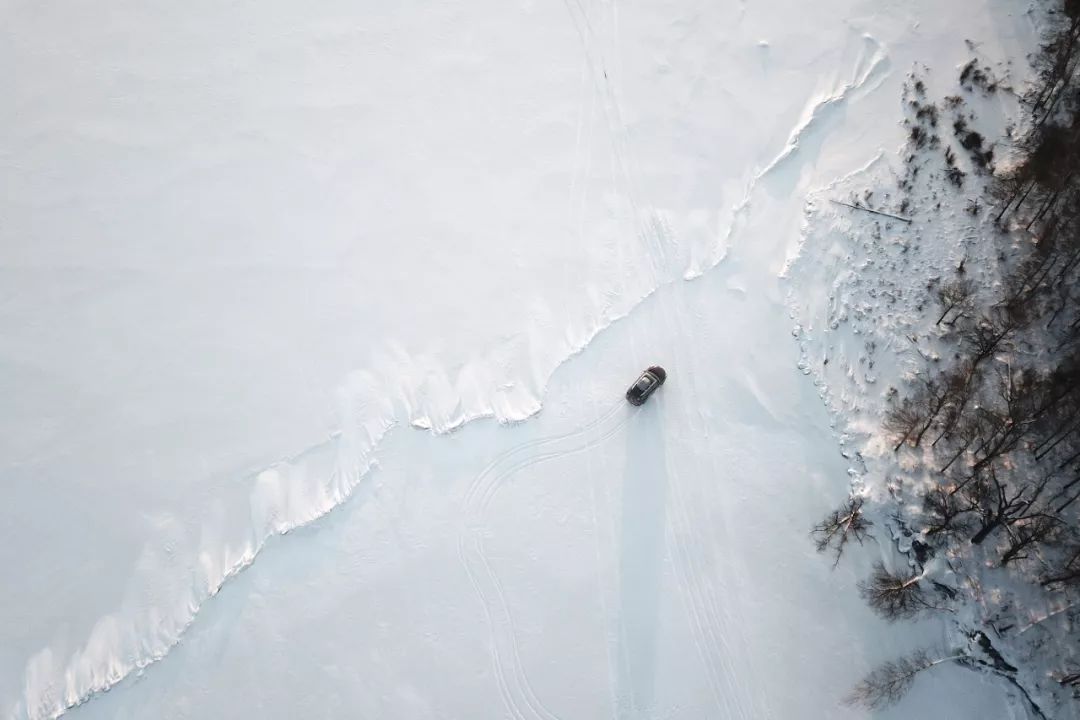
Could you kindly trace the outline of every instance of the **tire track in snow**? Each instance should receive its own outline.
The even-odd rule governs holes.
[[[667,529],[669,540],[682,560],[682,596],[694,629],[693,638],[706,671],[707,680],[717,705],[738,717],[751,717],[734,685],[736,676],[731,649],[726,640],[724,628],[732,625],[729,616],[721,610],[715,592],[701,566],[685,543],[694,525],[677,478],[672,478],[673,501],[677,510],[672,520],[680,527]],[[630,153],[630,139],[617,98],[611,89],[605,66],[601,58],[609,129],[624,175],[640,236],[651,245],[654,273],[667,266],[665,249],[668,244],[669,233],[662,219],[654,214],[646,220],[640,211],[641,203],[637,189],[637,183],[626,156]],[[682,337],[688,337],[681,314],[670,310],[668,299],[665,295],[660,301],[669,324],[683,328]],[[579,0],[575,0],[585,28],[582,40],[595,38],[593,27]],[[613,28],[617,43],[618,31],[617,4],[612,3]],[[683,376],[689,379],[692,397],[699,397],[691,373]],[[680,354],[676,343],[673,353],[676,357],[676,366],[688,367],[679,358]],[[698,416],[702,426],[705,422],[702,410],[698,405]],[[769,172],[778,164],[775,160],[764,172]],[[721,256],[707,267],[719,263]],[[734,708],[729,700],[734,696]]]
[[[612,403],[600,415],[574,430],[562,434],[534,439],[520,444],[502,453],[492,460],[471,482],[464,496],[463,504],[467,507],[473,506],[478,498],[486,494],[485,488],[498,483],[498,477],[507,471],[500,471],[500,467],[510,462],[520,455],[532,458],[534,450],[566,440],[572,440],[614,416],[620,410],[621,402]]]
[[[706,593],[696,579],[703,574],[685,540],[691,527],[681,490],[677,488],[677,483],[672,482],[672,524],[667,534],[675,553],[675,571],[679,588],[679,594],[691,625],[694,644],[705,671],[705,679],[716,706],[722,710],[726,718],[744,718],[748,716],[739,703],[739,693],[735,691],[734,674],[735,669],[731,661],[731,651],[724,638],[716,629],[720,625],[710,614],[705,598]]]
[[[688,569],[691,587],[696,587],[700,609],[705,621],[701,635],[712,647],[719,660],[710,662],[714,677],[714,687],[725,687],[724,702],[732,696],[736,717],[766,720],[772,716],[751,683],[739,683],[738,678],[745,673],[745,664],[736,665],[736,659],[744,654],[748,645],[740,604],[721,602],[711,579],[715,574],[706,572],[706,565],[718,566],[717,562],[703,563],[701,555],[689,551],[684,541],[681,546]],[[678,367],[685,368],[682,374],[689,386],[688,396],[696,411],[696,434],[708,438],[708,424],[699,399],[709,396],[699,390],[698,374],[688,363],[679,343],[672,343],[672,350]],[[677,476],[670,481],[677,519],[682,518],[684,533],[690,533],[694,528],[714,526],[696,510],[703,504],[687,502]],[[662,295],[659,303],[670,326],[678,328],[679,337],[687,338],[695,336],[686,323],[686,313],[677,296]],[[698,486],[706,491],[715,484],[699,482],[705,475],[702,460],[695,451],[690,456]],[[682,408],[692,428],[695,424],[685,403]],[[717,474],[715,457],[709,453],[714,479]],[[733,648],[731,637],[736,639],[738,646]],[[718,665],[723,674],[717,674]]]
[[[678,474],[674,472],[668,479],[672,512],[668,514],[672,521],[666,529],[665,535],[674,553],[673,564],[678,593],[692,630],[691,638],[705,671],[705,680],[716,707],[728,718],[751,718],[742,703],[735,679],[734,654],[726,640],[725,627],[729,624],[721,621],[712,587],[707,580],[707,575],[685,540],[694,535],[695,525],[689,511]],[[678,376],[687,382],[689,389],[687,396],[691,398],[704,397],[698,392],[695,377],[677,343],[672,343],[671,351],[675,361],[674,367],[684,369]],[[659,305],[669,326],[679,328],[679,337],[691,337],[681,313],[671,307],[670,298],[665,295],[660,298]],[[705,424],[703,412],[698,404],[697,413],[701,426]],[[700,468],[696,474],[700,477]]]
[[[665,529],[665,539],[674,552],[673,563],[677,594],[682,603],[692,630],[691,639],[705,672],[705,680],[715,706],[721,710],[726,718],[747,717],[738,704],[738,695],[731,691],[735,670],[732,664],[732,654],[722,634],[717,637],[715,629],[721,624],[708,616],[708,606],[702,601],[706,595],[698,579],[705,576],[684,540],[692,534],[692,527],[677,474],[673,474],[667,481],[670,492],[670,503],[674,512],[666,514],[672,521]],[[667,322],[680,328],[679,336],[688,337],[679,313],[672,314],[666,295],[658,301]],[[689,397],[699,397],[692,372],[686,371],[678,375],[685,378],[690,388]],[[675,358],[674,368],[689,369],[683,361],[676,342],[671,348]],[[635,356],[640,358],[635,333],[631,331],[630,340]],[[737,699],[735,705],[729,700],[733,696]],[[699,406],[698,415],[704,420]],[[718,670],[718,664],[725,666]]]
[[[620,431],[629,419],[629,415],[625,415],[614,424],[606,423],[612,427],[602,426],[601,433],[596,439],[581,446],[564,450],[560,449],[525,459],[508,468],[498,475],[492,476],[478,502],[479,514],[485,512],[491,501],[509,477],[532,465],[566,456],[578,454],[595,448]]]
[[[706,670],[707,680],[716,703],[737,717],[752,717],[742,702],[742,694],[734,690],[735,677],[731,651],[724,636],[723,628],[731,623],[721,622],[721,612],[713,589],[701,581],[705,574],[684,543],[683,535],[688,533],[693,523],[677,488],[674,500],[680,511],[680,529],[669,529],[669,539],[682,559],[683,579],[681,596],[687,604],[689,617],[694,628],[694,641]],[[623,178],[639,236],[651,249],[649,256],[653,272],[659,278],[667,264],[665,248],[668,232],[659,218],[652,216],[647,220],[643,215],[636,181],[631,166],[629,133],[622,118],[622,112],[612,88],[603,56],[594,59],[593,47],[598,43],[589,15],[579,0],[565,0],[583,44],[588,64],[593,70],[597,88],[604,100],[602,107],[612,140],[612,148]],[[614,31],[617,38],[617,8],[613,8]],[[730,700],[733,696],[736,704],[732,708]],[[671,313],[669,309],[666,314],[671,322]]]
[[[537,697],[521,659],[512,613],[500,580],[487,559],[479,527],[487,508],[498,492],[513,475],[528,467],[548,461],[588,452],[618,434],[632,416],[624,410],[621,399],[593,419],[571,432],[526,442],[503,453],[480,472],[470,483],[463,496],[464,523],[459,533],[458,545],[459,557],[483,609],[491,634],[492,661],[496,680],[508,712],[518,720],[560,720]]]
[[[677,570],[681,569],[680,596],[683,600],[694,632],[693,639],[706,671],[706,679],[717,706],[723,708],[728,717],[750,718],[756,716],[745,704],[743,694],[738,691],[732,651],[726,637],[725,629],[734,625],[729,614],[724,611],[701,565],[685,542],[695,524],[676,477],[672,479],[674,509],[673,521],[678,527],[668,529],[668,537],[679,559]],[[605,91],[605,113],[635,214],[639,235],[651,245],[654,272],[666,266],[665,249],[668,232],[660,218],[652,216],[647,222],[639,210],[640,204],[634,178],[625,155],[629,152],[629,135],[622,121],[617,99],[610,90],[606,70],[601,59],[600,66],[604,76],[602,86]],[[587,54],[592,56],[588,46],[595,35],[587,14],[576,0],[575,4],[581,12],[584,31],[578,26]],[[675,326],[684,328],[682,335],[686,337],[685,326],[679,313],[671,313],[666,297],[661,300],[668,322]],[[786,148],[762,174],[771,172],[794,148]],[[699,405],[698,412],[700,423],[704,425],[704,416]],[[673,354],[680,355],[676,346]],[[573,10],[567,0],[567,9]],[[676,365],[686,365],[678,360]],[[799,136],[795,134],[795,146]]]
[[[467,576],[477,596],[481,598],[484,615],[487,622],[492,631],[490,650],[495,671],[495,680],[505,707],[515,720],[528,720],[521,712],[506,681],[506,675],[497,639],[495,620],[492,614],[490,604],[486,600],[479,581],[474,574],[472,564],[468,561],[464,533],[459,538],[458,549],[459,557],[466,571]],[[474,538],[474,544],[479,545],[479,538]],[[480,552],[477,546],[476,552]]]
[[[517,634],[512,612],[506,598],[501,581],[493,570],[483,549],[483,540],[478,538],[477,545],[478,553],[488,577],[495,590],[497,600],[506,617],[507,637],[511,642],[511,647],[514,664],[513,669],[518,683],[524,691],[524,696],[534,716],[549,720],[558,720],[557,716],[548,709],[536,695],[525,671],[521,659],[519,646],[516,641]]]
[[[596,566],[596,595],[602,621],[600,634],[605,651],[609,697],[612,708],[618,708],[616,664],[613,660],[612,649],[615,645],[610,634],[611,613],[605,591],[606,586],[604,572],[605,566],[603,549],[605,540],[614,546],[614,531],[607,533],[608,528],[602,528],[600,520],[597,476],[593,471],[593,459],[591,455],[585,455],[585,462],[589,482],[594,538],[594,549]],[[604,492],[605,508],[611,503],[608,485],[604,484]]]

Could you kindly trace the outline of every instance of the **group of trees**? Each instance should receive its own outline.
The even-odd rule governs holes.
[[[921,513],[906,518],[924,554],[978,552],[978,557],[1046,594],[1048,600],[1071,599],[1080,591],[1080,81],[1080,0],[1065,0],[1057,26],[1035,62],[1037,81],[1026,97],[1030,127],[1017,142],[1017,163],[991,180],[987,202],[995,204],[988,217],[998,228],[996,239],[1002,281],[992,288],[977,288],[961,265],[953,276],[932,289],[938,306],[929,318],[952,351],[950,360],[930,363],[905,391],[895,393],[882,426],[896,452],[909,452],[929,481],[921,492]],[[922,572],[894,574],[879,563],[859,589],[872,608],[890,620],[909,618],[924,611],[947,610],[968,591],[927,580]],[[851,696],[854,701],[873,706],[897,700],[918,672],[947,659],[970,663],[970,654],[940,659],[921,654],[889,663],[868,675]],[[863,499],[850,499],[813,530],[818,548],[840,554],[851,539],[862,541],[871,525],[863,516]],[[1062,652],[1056,680],[1080,700],[1080,668]],[[972,139],[965,121],[954,130],[967,151],[986,154],[981,136]],[[964,67],[968,83],[978,83],[984,74],[974,65]]]
[[[1080,494],[1080,354],[1075,347],[1038,348],[1029,332],[1031,318],[1006,310],[972,317],[955,329],[960,358],[950,368],[918,378],[912,393],[896,402],[883,423],[899,449],[904,445],[925,450],[922,456],[937,480],[924,495],[923,535],[941,546],[964,538],[978,546],[992,537],[998,539],[990,550],[1002,566],[1029,558],[1035,551],[1047,558],[1058,545],[1080,545],[1077,504]],[[1054,345],[1060,340],[1041,327],[1038,334]]]

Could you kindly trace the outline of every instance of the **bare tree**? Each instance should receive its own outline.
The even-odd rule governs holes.
[[[941,430],[931,446],[936,448],[941,440],[955,431],[958,425],[965,417],[965,413],[981,380],[981,374],[978,368],[965,361],[961,361],[952,368],[940,374],[940,379],[946,395],[939,422]]]
[[[951,425],[947,425],[943,433],[951,434],[951,439],[955,441],[953,452],[948,461],[940,469],[940,473],[946,473],[952,465],[964,455],[975,443],[983,438],[990,430],[981,413],[976,412],[972,413],[966,412],[967,404],[957,409],[951,421]]]
[[[834,555],[834,568],[837,564],[848,542],[853,539],[861,545],[867,537],[870,537],[869,529],[873,523],[865,517],[862,510],[864,502],[862,497],[849,497],[840,508],[832,511],[819,523],[811,531],[818,552],[822,553],[831,548]]]
[[[1080,23],[1073,16],[1068,26],[1057,33],[1048,37],[1034,63],[1039,84],[1028,99],[1033,115],[1044,114],[1040,125],[1050,116],[1052,108],[1064,93],[1075,70],[1075,60],[1080,32]]]
[[[886,413],[883,425],[896,441],[894,452],[907,442],[918,448],[926,432],[943,416],[947,425],[953,421],[950,408],[960,409],[966,404],[969,393],[969,379],[974,369],[968,370],[967,365],[949,370],[935,377],[920,377],[911,396],[902,399]]]
[[[977,532],[971,539],[972,544],[981,544],[990,533],[999,528],[1029,522],[1041,517],[1051,517],[1040,509],[1039,499],[1050,483],[1052,475],[1045,475],[1036,482],[1027,483],[1023,477],[1020,482],[1014,484],[1002,478],[994,464],[988,464],[983,472],[977,471],[965,489],[965,493],[980,516],[981,524]],[[1042,526],[1043,538],[1051,530]]]
[[[927,520],[926,527],[926,536],[940,538],[946,541],[965,534],[970,531],[970,523],[966,516],[971,507],[966,506],[959,497],[947,491],[944,487],[936,486],[929,490],[923,499],[923,509]]]
[[[845,704],[862,706],[869,709],[880,709],[894,704],[900,700],[911,687],[919,673],[943,663],[962,659],[961,655],[934,658],[925,650],[918,650],[908,655],[882,664],[866,675],[852,690],[844,700]]]
[[[1076,488],[1080,483],[1080,472],[1073,479],[1066,483],[1052,496],[1048,502],[1054,512],[1060,515],[1066,511],[1080,496],[1080,488]]]
[[[987,405],[979,408],[977,413],[987,430],[983,441],[974,451],[978,458],[972,468],[973,475],[1016,448],[1019,442],[1036,429],[1038,421],[1061,399],[1051,401],[1046,384],[1037,374],[1030,370],[1015,371],[1002,365],[995,374],[996,380],[993,386],[997,397],[987,399]]]
[[[910,619],[922,611],[936,607],[927,599],[920,582],[922,575],[917,573],[907,577],[895,575],[887,570],[882,563],[878,562],[870,579],[859,583],[859,592],[874,611],[890,622],[901,619]]]
[[[961,339],[971,356],[972,365],[977,365],[993,355],[1004,340],[1012,334],[1020,324],[1021,318],[1015,313],[1003,308],[998,308],[992,312],[980,318],[961,331]]]
[[[1031,450],[1036,460],[1041,460],[1062,443],[1071,439],[1080,428],[1080,402],[1053,417],[1053,422],[1048,425],[1042,439]]]
[[[1075,587],[1080,586],[1080,542],[1073,542],[1066,549],[1060,562],[1056,564],[1051,574],[1040,581],[1042,587]]]
[[[1013,561],[1027,558],[1027,550],[1034,546],[1053,542],[1061,527],[1061,522],[1056,518],[1042,514],[1022,519],[1008,526],[1009,544],[1001,560],[1001,565],[1004,566]]]
[[[936,295],[939,302],[944,309],[935,324],[940,326],[949,313],[958,308],[967,308],[974,294],[974,286],[971,280],[965,279],[960,279],[945,284],[938,288]]]
[[[887,411],[883,423],[883,428],[895,439],[894,451],[898,451],[901,446],[926,422],[929,414],[929,409],[915,398],[905,397]]]
[[[1030,192],[1035,184],[1031,177],[1032,173],[1026,163],[1019,165],[1010,172],[999,177],[996,182],[992,184],[989,190],[989,196],[1002,208],[995,219],[995,223],[1001,223],[1003,218],[1019,196],[1026,192]]]

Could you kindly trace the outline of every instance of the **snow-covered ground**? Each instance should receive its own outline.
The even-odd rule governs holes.
[[[970,57],[969,38],[987,58],[1022,57],[1036,42],[1026,5],[1002,0],[667,2],[635,6],[611,2],[330,3],[314,8],[285,3],[67,4],[3,3],[0,134],[0,563],[5,579],[0,612],[0,710],[9,718],[73,717],[718,718],[865,717],[838,701],[869,665],[943,635],[942,626],[888,627],[864,609],[853,588],[879,551],[871,547],[833,571],[806,537],[810,526],[848,493],[849,471],[815,384],[801,372],[786,295],[793,285],[813,304],[829,296],[830,278],[798,286],[779,276],[801,249],[805,198],[902,145],[901,83],[916,62],[950,77]],[[911,697],[882,717],[1011,717],[1002,688],[952,668],[920,680]],[[670,382],[641,410],[620,400],[625,386],[650,363],[667,366]]]
[[[983,670],[1004,663],[1012,680],[1015,705],[1037,705],[1045,718],[1077,718],[1080,710],[1059,677],[1077,650],[1068,637],[1073,621],[1068,596],[1041,590],[1037,563],[1002,568],[999,548],[962,542],[932,551],[929,558],[918,559],[912,541],[935,542],[932,536],[916,535],[928,521],[922,502],[926,488],[942,482],[938,468],[945,464],[927,451],[901,449],[881,423],[896,394],[908,397],[917,380],[949,367],[962,350],[933,290],[960,277],[972,282],[978,309],[1000,302],[1006,278],[1040,239],[1021,224],[996,223],[997,209],[987,201],[989,175],[959,141],[953,121],[963,118],[967,127],[995,140],[997,164],[1006,169],[1015,159],[1011,140],[1028,129],[1013,125],[1021,116],[1015,65],[984,56],[976,44],[972,58],[1000,83],[993,91],[958,82],[956,74],[932,74],[922,67],[913,68],[905,94],[907,123],[924,128],[935,140],[920,148],[909,142],[898,156],[881,154],[865,166],[809,194],[799,246],[784,271],[800,350],[799,367],[812,377],[841,434],[841,443],[854,462],[853,489],[868,500],[877,538],[899,550],[881,554],[886,566],[904,576],[917,573],[929,584],[959,589],[960,601],[952,602],[938,591],[934,602],[953,628],[931,652],[962,655]],[[935,128],[916,115],[918,108],[933,105],[941,112]],[[963,179],[958,183],[948,180],[946,152],[952,152]],[[891,212],[891,216],[856,211],[837,205],[837,200]],[[992,653],[979,646],[979,631],[992,643]],[[1038,348],[1042,322],[1031,331]]]

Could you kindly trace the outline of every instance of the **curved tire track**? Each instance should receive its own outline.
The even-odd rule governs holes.
[[[592,420],[570,432],[525,442],[503,453],[485,467],[470,483],[463,496],[463,522],[458,541],[458,553],[469,580],[482,606],[491,634],[491,655],[496,682],[509,715],[516,720],[560,720],[537,696],[530,682],[520,655],[513,618],[502,584],[487,558],[480,532],[480,523],[492,500],[511,477],[525,468],[552,460],[588,452],[618,434],[631,417],[619,400]]]
[[[471,482],[465,493],[463,505],[467,509],[475,507],[479,495],[485,495],[485,489],[498,483],[500,478],[510,474],[509,470],[500,467],[523,455],[529,458],[531,451],[566,440],[571,440],[584,434],[593,428],[609,420],[619,411],[621,403],[617,402],[612,404],[599,416],[570,432],[536,439],[522,443],[502,453],[490,462]]]

